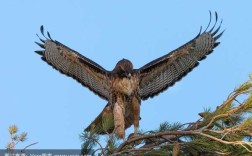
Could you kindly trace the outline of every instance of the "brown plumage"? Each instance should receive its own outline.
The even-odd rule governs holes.
[[[165,90],[183,77],[198,65],[199,61],[203,59],[212,52],[215,47],[220,43],[216,41],[224,32],[218,33],[221,25],[215,29],[217,21],[217,12],[216,15],[216,20],[213,27],[208,32],[207,30],[211,22],[211,18],[208,26],[206,30],[198,35],[186,44],[171,52],[149,63],[138,69],[134,69],[132,64],[129,60],[123,59],[117,63],[115,67],[112,71],[108,71],[96,63],[59,42],[50,38],[50,34],[44,35],[44,29],[41,25],[41,33],[47,40],[40,39],[41,43],[35,42],[44,50],[36,51],[44,61],[60,72],[75,79],[84,86],[88,88],[100,97],[108,101],[108,103],[98,117],[84,130],[89,131],[93,130],[99,134],[111,133],[114,129],[117,136],[121,138],[125,138],[125,130],[133,124],[134,126],[134,132],[136,135],[139,125],[140,115],[140,105],[141,101],[157,95],[161,92]]]

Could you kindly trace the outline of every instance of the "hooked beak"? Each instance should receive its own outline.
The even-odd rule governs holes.
[[[126,78],[131,79],[131,73],[125,73],[123,74]]]
[[[127,76],[128,79],[131,79],[131,73],[128,73]]]

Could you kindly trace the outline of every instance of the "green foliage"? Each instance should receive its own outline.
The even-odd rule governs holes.
[[[23,142],[27,139],[27,132],[24,132],[20,134],[19,139],[22,143]]]
[[[12,135],[16,133],[17,133],[18,129],[16,125],[13,125],[9,126],[9,133]]]
[[[111,154],[114,153],[117,148],[119,144],[119,142],[118,138],[114,135],[109,135],[111,136],[108,136],[106,140],[107,144],[107,148],[108,150],[107,154]]]
[[[95,151],[93,150],[96,145],[97,145],[97,141],[99,141],[99,136],[92,132],[84,132],[80,135],[80,139],[83,141],[81,153],[88,155],[89,154],[91,154]]]
[[[239,126],[239,128],[247,132],[247,131],[251,131],[252,129],[252,117],[251,116],[249,117],[245,120],[244,119],[244,123],[243,121]]]
[[[9,130],[10,137],[11,141],[7,142],[6,147],[7,149],[14,150],[15,146],[20,142],[24,142],[27,138],[27,134],[28,133],[24,132],[20,134],[16,134],[18,133],[18,127],[15,125],[11,125],[8,130]]]
[[[157,132],[163,132],[168,131],[181,130],[179,129],[183,126],[179,123],[175,123],[171,124],[167,122],[163,122],[165,123],[161,123],[158,129],[154,131]]]

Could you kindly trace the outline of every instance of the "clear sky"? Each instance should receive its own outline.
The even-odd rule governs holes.
[[[143,0],[135,1],[131,0],[123,1],[110,0],[106,1],[58,0],[29,1],[25,0],[9,0],[0,2],[0,41],[1,48],[0,75],[0,148],[4,148],[9,138],[8,131],[9,125],[16,124],[20,130],[28,132],[28,139],[24,144],[20,144],[19,148],[34,142],[40,142],[31,148],[80,148],[80,143],[79,135],[100,112],[107,103],[72,79],[61,74],[42,61],[34,51],[41,49],[33,42],[38,40],[36,33],[40,33],[39,29],[42,24],[51,34],[52,38],[57,40],[76,50],[109,70],[113,69],[118,60],[126,58],[132,61],[136,69],[154,59],[163,55],[185,43],[197,35],[201,26],[206,27],[209,21],[209,10],[216,11],[223,20],[222,30],[226,29],[224,35],[219,39],[221,43],[209,57],[201,62],[199,66],[179,82],[155,98],[142,102],[140,128],[147,131],[158,127],[161,122],[190,122],[199,119],[198,113],[209,107],[214,108],[223,102],[232,90],[247,79],[249,74],[252,70],[252,18],[252,1],[221,1],[217,0],[205,1],[200,0],[190,1],[153,1]],[[126,133],[134,132],[131,127]]]

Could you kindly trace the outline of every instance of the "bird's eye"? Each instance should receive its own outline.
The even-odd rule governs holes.
[[[121,78],[126,76],[126,73],[123,71],[119,71],[118,74],[119,78],[120,76]]]

